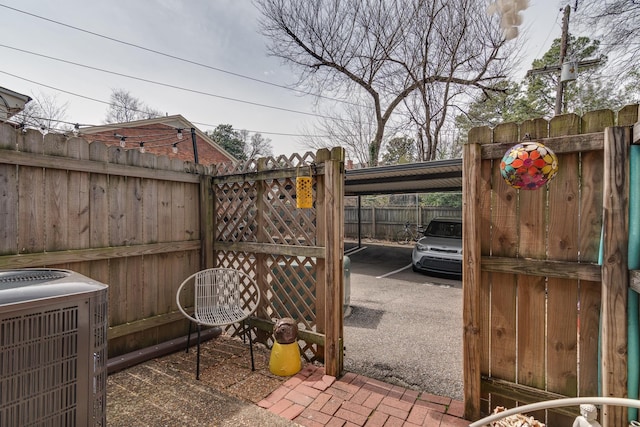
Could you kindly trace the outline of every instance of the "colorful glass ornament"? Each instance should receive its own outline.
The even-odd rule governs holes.
[[[534,190],[540,188],[552,179],[558,171],[558,161],[557,157],[553,151],[541,143],[535,142],[525,142],[516,145],[509,149],[504,155],[500,164],[501,175],[509,185],[517,189],[528,190]]]

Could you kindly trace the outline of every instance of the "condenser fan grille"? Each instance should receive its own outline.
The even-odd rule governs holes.
[[[32,271],[16,271],[0,272],[0,285],[5,284],[11,284],[15,286],[26,286],[44,283],[68,277],[68,273],[63,271],[47,270],[34,270]]]

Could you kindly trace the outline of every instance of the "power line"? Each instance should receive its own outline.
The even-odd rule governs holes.
[[[0,73],[34,84],[54,90],[74,96],[78,97],[92,101],[105,104],[109,106],[114,106],[116,105],[106,101],[102,100],[79,94],[65,90],[54,87],[43,83],[38,82],[22,77],[16,75],[2,70],[0,70]],[[145,112],[140,110],[131,109],[132,111],[141,112]]]
[[[316,117],[324,118],[332,120],[351,122],[350,120],[306,112],[249,101],[215,94],[194,89],[192,89],[139,77],[91,66],[55,57],[2,44],[0,44],[1,47],[44,58],[51,60],[101,72],[131,79],[161,86],[197,94],[251,105],[271,109]]]
[[[559,14],[560,13],[556,14],[556,18],[554,23],[552,27],[550,29],[543,43],[541,44],[538,52],[534,58],[535,59],[539,58],[541,53],[542,53],[542,49],[544,49],[549,38],[554,29],[554,28],[558,23],[558,17],[561,15]]]
[[[113,103],[62,89],[32,80],[1,70],[0,73],[37,85],[73,96],[100,103],[110,106],[118,106]],[[256,130],[241,129],[251,133],[259,133],[265,135],[267,135],[301,137],[309,137],[330,138],[330,135],[297,134]],[[113,129],[119,129],[123,127],[122,125],[110,124],[101,125],[87,124],[80,124],[77,122],[70,122],[62,120],[51,120],[60,123],[90,127],[100,126],[103,127],[109,127]],[[190,121],[193,124],[215,128],[219,125],[194,121]],[[143,110],[131,109],[133,111],[143,113],[147,113]],[[143,127],[147,130],[152,128]]]
[[[348,101],[302,91],[286,86],[244,75],[212,66],[192,60],[180,57],[153,49],[149,48],[133,43],[121,40],[115,38],[58,21],[19,9],[2,4],[0,4],[1,7],[39,19],[85,33],[114,42],[162,56],[172,59],[223,73],[237,77],[295,92],[299,94],[310,95],[329,100],[343,103],[355,106],[362,106],[359,104]]]

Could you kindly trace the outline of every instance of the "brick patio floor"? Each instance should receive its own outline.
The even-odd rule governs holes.
[[[441,427],[468,426],[470,422],[463,419],[463,402],[401,387],[353,373],[347,373],[339,379],[325,374],[324,367],[306,363],[302,370],[292,377],[278,377],[269,371],[269,350],[260,345],[254,346],[256,371],[251,371],[249,346],[224,335],[203,344],[201,380],[195,380],[195,351],[180,351],[142,363],[108,376],[107,423],[109,427],[170,427],[182,425],[198,426],[243,427],[263,426],[267,427],[300,425],[308,427],[325,426],[351,427],[356,426],[428,426]]]
[[[306,427],[353,427],[357,426],[374,427],[410,426],[459,427],[468,426],[470,422],[463,419],[463,402],[393,385],[352,373],[348,373],[338,379],[324,374],[324,368],[307,364],[299,373],[289,379],[257,404],[273,413]]]

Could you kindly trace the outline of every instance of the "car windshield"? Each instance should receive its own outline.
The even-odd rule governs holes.
[[[461,239],[462,237],[462,224],[458,222],[431,221],[428,226],[424,234],[425,236],[438,237]]]

